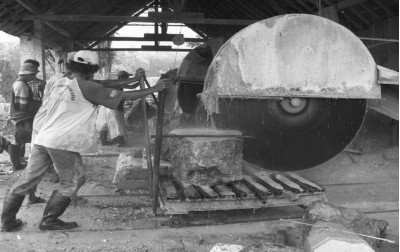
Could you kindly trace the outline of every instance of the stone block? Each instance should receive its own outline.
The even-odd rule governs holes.
[[[342,225],[338,223],[329,222],[325,222],[319,221],[314,224],[305,240],[304,245],[304,251],[307,252],[369,252],[374,252],[367,242]]]
[[[121,153],[118,158],[117,162],[115,176],[114,174],[113,184],[116,184],[118,189],[123,190],[136,190],[143,189],[143,185],[147,185],[147,190],[148,188],[148,176],[147,163],[146,159],[142,158],[136,158],[130,153]]]
[[[131,149],[130,152],[121,153],[117,160],[116,170],[113,181],[113,184],[116,184],[118,189],[123,190],[138,190],[143,188],[148,189],[149,181],[148,181],[147,158],[142,157],[143,149],[139,148],[140,149]],[[164,160],[160,160],[160,175],[167,175],[171,173],[171,167],[172,165]]]
[[[181,135],[186,135],[207,136],[205,137],[193,137],[171,138],[165,138],[165,143],[162,148],[163,156],[173,164],[173,176],[178,180],[187,183],[197,185],[214,185],[222,182],[224,183],[242,179],[242,157],[243,139],[236,137],[241,135],[242,132],[230,130],[194,129],[180,129],[169,132],[170,134]],[[229,135],[229,137],[218,137],[222,135]]]

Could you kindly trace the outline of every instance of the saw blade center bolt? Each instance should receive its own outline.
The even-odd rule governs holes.
[[[297,114],[301,112],[305,109],[307,104],[307,100],[303,98],[299,98],[295,97],[296,98],[284,98],[281,100],[280,101],[280,105],[282,109],[286,112],[290,114]]]
[[[291,98],[290,100],[290,104],[295,107],[297,107],[301,105],[301,100],[298,98]]]

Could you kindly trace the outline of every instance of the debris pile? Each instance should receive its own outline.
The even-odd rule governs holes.
[[[312,204],[306,209],[305,213],[304,218],[307,223],[312,224],[319,222],[317,221],[330,222],[337,223],[342,225],[355,233],[379,238],[385,238],[388,224],[386,221],[369,218],[363,213],[356,210],[332,205],[326,202],[322,201],[317,201]],[[375,248],[379,247],[382,241],[378,239],[366,238],[368,237],[362,237],[371,247]],[[305,228],[305,235],[308,234],[311,228],[307,225]]]

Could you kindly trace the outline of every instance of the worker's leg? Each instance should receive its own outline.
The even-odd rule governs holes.
[[[10,156],[10,160],[12,164],[12,170],[17,171],[25,168],[27,164],[23,162],[21,164],[21,146],[25,144],[26,143],[30,143],[31,141],[32,131],[33,119],[27,119],[16,123],[14,129],[15,143],[10,145],[9,146],[8,150]]]
[[[99,133],[99,139],[102,146],[109,145],[110,145],[113,143],[107,139],[108,135],[109,132],[107,124],[106,123],[100,128]]]
[[[15,142],[17,143],[12,148],[12,153],[10,153],[10,157],[14,160],[13,167],[18,166],[23,169],[27,164],[24,159],[25,153],[25,144],[30,143],[32,139],[33,125],[33,119],[27,119],[16,124]],[[28,204],[43,203],[46,201],[42,198],[38,197],[35,194],[37,189],[35,186],[29,193]],[[17,156],[19,156],[19,161],[17,161]],[[17,149],[19,145],[19,150]]]
[[[107,138],[109,131],[107,124],[107,121],[106,116],[107,118],[106,112],[107,108],[100,106],[97,117],[96,122],[96,127],[99,133],[99,139],[102,146],[107,145],[111,145],[112,143],[110,140],[109,142]]]
[[[110,135],[112,135],[111,132],[114,131],[117,136],[116,141],[117,141],[117,145],[118,147],[122,147],[126,145],[127,132],[125,123],[125,119],[122,111],[118,110],[112,110],[111,109],[112,119],[113,117],[112,124],[114,126],[108,127],[111,128],[110,131]],[[113,130],[111,130],[111,129],[115,129]]]
[[[60,186],[52,194],[45,208],[43,217],[39,227],[42,230],[64,230],[73,228],[78,226],[76,222],[65,222],[59,219],[58,219],[64,212],[70,204],[72,195],[76,194],[79,189],[85,182],[85,174],[82,162],[82,159],[79,153],[75,152],[66,151],[47,148],[48,151],[54,163],[55,168],[60,177]]]
[[[24,170],[19,179],[12,187],[9,193],[7,193],[5,199],[3,203],[3,210],[1,216],[1,231],[5,231],[8,232],[21,226],[23,221],[16,219],[16,215],[18,212],[21,206],[26,194],[30,193],[37,185],[41,180],[44,175],[46,170],[51,164],[51,159],[44,147],[39,145],[35,145],[32,150],[29,163],[26,169]]]

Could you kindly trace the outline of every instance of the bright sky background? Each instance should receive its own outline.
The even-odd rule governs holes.
[[[18,43],[19,39],[19,38],[8,34],[2,31],[0,31],[0,41],[3,42],[17,41]]]

